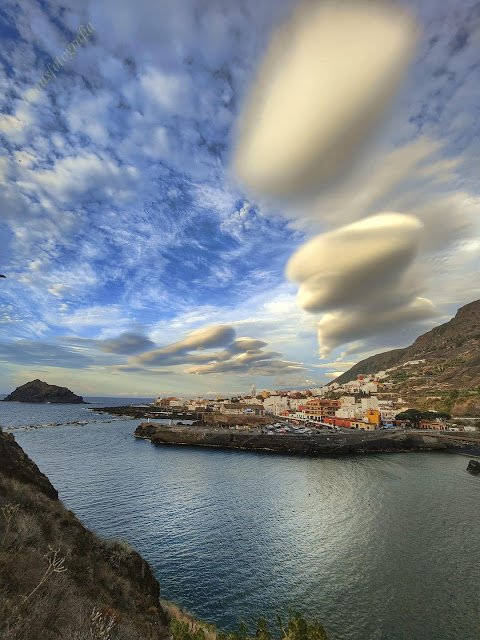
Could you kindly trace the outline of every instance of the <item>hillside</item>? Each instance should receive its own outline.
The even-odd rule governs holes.
[[[76,395],[67,388],[49,384],[38,379],[36,379],[17,388],[10,394],[4,398],[4,402],[13,401],[31,403],[54,403],[77,404],[84,403],[83,397]]]
[[[148,564],[126,542],[102,539],[86,529],[71,511],[66,510],[58,499],[56,490],[17,444],[12,436],[0,430],[0,638],[12,640],[89,640],[95,638],[118,640],[165,640],[168,636],[166,615],[159,602],[160,588]]]
[[[387,377],[383,379],[391,391],[419,405],[425,404],[440,409],[453,410],[456,415],[480,415],[480,300],[468,304],[458,310],[454,318],[418,337],[411,346],[378,354],[361,361],[334,381],[340,384],[356,379],[358,374],[372,374],[387,370]],[[408,364],[419,360],[425,360],[416,364]]]

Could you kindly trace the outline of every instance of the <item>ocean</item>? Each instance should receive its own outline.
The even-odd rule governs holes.
[[[337,458],[304,458],[261,453],[180,447],[161,447],[132,437],[138,421],[91,413],[88,407],[140,403],[142,399],[86,398],[92,405],[36,405],[0,402],[0,426],[13,428],[15,438],[57,488],[63,503],[97,534],[125,538],[149,561],[161,585],[162,596],[229,631],[245,620],[251,631],[259,615],[271,620],[291,606],[309,617],[318,616],[335,640],[445,640],[450,639],[477,640],[480,636],[480,565],[477,560],[480,541],[480,477],[466,473],[467,457],[442,452],[386,454]],[[30,425],[61,424],[37,429]]]

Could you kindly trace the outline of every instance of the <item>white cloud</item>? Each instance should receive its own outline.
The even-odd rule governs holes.
[[[276,195],[298,195],[330,185],[342,176],[379,122],[399,85],[413,50],[416,34],[413,20],[406,11],[388,3],[347,1],[339,5],[332,2],[317,3],[305,2],[296,9],[290,21],[281,28],[273,38],[260,70],[240,125],[234,163],[236,173],[252,189]]]
[[[393,299],[400,299],[411,296],[411,282],[405,276],[407,268],[411,265],[418,250],[422,233],[422,225],[416,218],[399,214],[383,213],[318,236],[308,242],[294,254],[287,265],[286,274],[290,280],[299,283],[298,304],[307,311],[316,312],[343,306],[368,305],[375,299],[375,309]]]

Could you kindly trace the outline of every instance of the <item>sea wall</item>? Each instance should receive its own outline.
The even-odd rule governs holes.
[[[318,456],[328,454],[338,455],[343,454],[440,450],[448,449],[451,444],[428,435],[405,432],[364,432],[309,435],[292,434],[263,434],[258,431],[239,431],[226,428],[185,427],[176,425],[170,426],[152,423],[142,423],[136,428],[135,437],[150,440],[153,444],[166,445],[183,445],[246,450],[268,451],[277,453]]]

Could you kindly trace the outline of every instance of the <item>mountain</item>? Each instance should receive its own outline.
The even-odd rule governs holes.
[[[416,339],[410,347],[392,350],[369,357],[359,362],[346,372],[333,381],[341,384],[355,380],[358,374],[372,374],[387,370],[387,375],[382,380],[390,391],[420,406],[425,403],[433,407],[457,410],[456,415],[469,415],[472,411],[476,417],[480,415],[480,299],[461,307],[450,321],[434,328]]]
[[[38,379],[36,379],[17,388],[2,401],[13,401],[31,403],[64,403],[75,404],[84,403],[83,397],[76,395],[66,387],[62,387],[55,385],[51,385]]]

